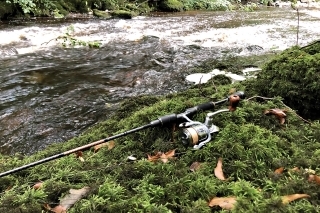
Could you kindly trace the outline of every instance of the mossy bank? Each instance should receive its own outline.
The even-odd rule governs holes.
[[[160,97],[149,96],[137,97],[124,101],[112,118],[95,126],[78,137],[64,143],[55,144],[27,158],[18,154],[14,156],[0,156],[1,172],[104,138],[144,125],[161,116],[173,113],[180,113],[193,106],[210,101],[215,101],[226,97],[233,90],[245,90],[249,98],[241,101],[236,111],[214,117],[214,122],[221,130],[215,138],[203,148],[196,151],[184,146],[180,143],[177,131],[173,131],[173,126],[146,129],[115,140],[114,149],[102,148],[96,152],[92,149],[85,150],[82,156],[83,162],[73,154],[62,158],[0,178],[0,188],[1,192],[0,205],[1,212],[38,212],[45,211],[44,204],[54,207],[68,193],[69,189],[77,189],[86,186],[90,187],[90,192],[73,206],[68,212],[214,212],[227,212],[219,207],[209,207],[208,202],[214,197],[224,197],[235,196],[238,200],[232,212],[318,212],[320,207],[319,197],[320,193],[317,183],[310,180],[310,173],[320,174],[320,122],[315,120],[307,122],[286,106],[280,96],[270,100],[258,98],[249,99],[250,96],[259,95],[257,88],[250,81],[242,83],[220,85],[209,82],[200,86],[195,86],[185,91]],[[295,55],[296,51],[303,51],[307,48],[298,49],[293,48],[276,56],[266,64],[256,82],[263,80],[271,63],[276,67],[284,63],[283,57],[290,53]],[[148,161],[147,154],[152,155],[157,151],[166,152],[175,149],[176,158],[166,163]],[[275,117],[264,115],[265,110],[274,108],[287,109],[286,121],[282,125]],[[228,180],[220,180],[213,174],[219,157],[223,159],[223,171]],[[281,196],[291,194],[306,194],[311,197],[294,201],[287,204],[282,201]],[[193,120],[203,122],[207,112],[202,112],[194,115]],[[315,47],[317,53],[299,53],[296,58],[316,56],[320,51]],[[196,161],[202,164],[200,168],[192,173],[189,166]],[[43,184],[41,188],[33,190],[32,186],[41,180]],[[134,156],[137,160],[128,162],[128,156]],[[288,68],[284,67],[278,72],[280,76]],[[313,68],[314,76],[319,73],[318,67]],[[258,85],[266,91],[267,85]],[[274,172],[283,167],[283,173]],[[290,58],[286,63],[296,62]],[[227,106],[220,106],[216,109],[224,108]],[[289,71],[296,74],[295,70]]]

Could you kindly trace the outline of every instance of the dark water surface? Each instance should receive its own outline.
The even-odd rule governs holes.
[[[108,118],[118,102],[126,98],[143,94],[165,94],[182,90],[190,85],[185,79],[189,69],[207,59],[222,57],[224,51],[232,51],[238,55],[262,54],[272,50],[281,50],[296,44],[296,13],[288,9],[268,9],[252,13],[240,12],[194,12],[170,14],[166,13],[158,13],[148,17],[140,17],[130,20],[92,20],[85,19],[53,20],[39,19],[31,21],[19,21],[0,24],[0,152],[10,154],[17,152],[29,154],[41,149],[52,143],[65,141],[79,134],[97,122]],[[320,32],[319,17],[312,16],[312,12],[301,12],[300,31],[301,45],[316,39]],[[99,40],[102,44],[100,49],[76,48],[63,48],[58,37],[65,34],[70,24],[75,29],[74,36],[85,41]],[[249,47],[253,45],[260,46],[259,52],[253,52]]]

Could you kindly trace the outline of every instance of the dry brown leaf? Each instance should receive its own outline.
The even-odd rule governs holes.
[[[274,109],[265,110],[264,114],[267,115],[273,115],[279,120],[280,124],[284,124],[285,123],[285,119],[287,115],[286,114],[285,112],[287,112],[287,110],[284,110],[276,108]]]
[[[307,194],[290,194],[292,195],[281,196],[282,202],[283,204],[287,204],[295,200],[303,198],[307,198],[311,197]]]
[[[165,163],[167,163],[169,159],[173,159],[175,154],[175,149],[173,150],[171,150],[165,153],[161,152],[157,152],[156,155],[152,156],[148,154],[147,153],[148,159],[148,161],[153,162],[158,162],[156,161],[160,160]]]
[[[115,144],[115,143],[114,141],[110,141],[108,142],[104,142],[106,143],[99,144],[95,146],[94,147],[94,152],[96,152],[100,149],[104,147],[108,147],[108,150],[110,150],[114,148]]]
[[[153,156],[152,156],[148,154],[147,153],[148,159],[148,161],[153,162],[154,162],[158,161],[163,153],[162,152],[158,152]]]
[[[222,158],[219,158],[217,164],[217,165],[214,170],[214,173],[217,178],[221,180],[226,180],[226,178],[224,176],[222,168]]]
[[[80,161],[84,162],[83,153],[82,151],[77,151],[75,154],[77,159],[78,157]]]
[[[155,155],[157,156],[152,156],[148,154],[147,153],[148,159],[148,161],[152,162],[156,162],[159,158],[159,156]]]
[[[194,172],[198,170],[199,170],[199,169],[201,165],[201,163],[196,161],[197,162],[193,162],[189,168],[192,172]]]
[[[175,150],[177,149],[172,149],[174,150],[170,150],[167,152],[165,154],[167,158],[173,158],[175,154]]]
[[[316,175],[311,174],[310,176],[309,174],[308,180],[309,182],[313,182],[313,180],[316,184],[320,185],[320,177]]]
[[[171,150],[165,153],[162,153],[160,157],[161,161],[165,163],[169,162],[168,161],[168,159],[173,159],[175,154],[175,149],[173,150]]]
[[[40,181],[40,182],[35,183],[32,188],[36,190],[41,188],[43,186],[43,182]]]
[[[236,197],[232,196],[233,197],[216,197],[212,199],[209,203],[209,205],[210,207],[219,206],[223,209],[228,210],[229,210],[233,209],[237,201],[236,202]]]
[[[88,187],[84,187],[82,188],[77,190],[75,189],[70,189],[68,194],[60,200],[60,206],[61,206],[67,210],[72,206],[79,200],[83,198],[82,197],[86,196],[90,190],[90,188]]]
[[[277,169],[273,172],[276,174],[282,174],[284,170],[284,167],[281,167]]]

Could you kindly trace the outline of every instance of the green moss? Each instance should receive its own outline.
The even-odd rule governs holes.
[[[170,12],[178,12],[183,10],[183,4],[178,0],[164,0],[163,2],[162,0],[159,6],[159,8],[161,11]]]
[[[133,12],[125,10],[116,10],[109,13],[113,16],[113,17],[126,19],[130,19],[135,16],[137,15]]]
[[[271,97],[276,96],[281,96],[284,100],[286,104],[296,110],[302,116],[312,119],[320,119],[318,111],[320,110],[320,100],[317,98],[320,94],[320,82],[319,84],[320,76],[320,47],[319,42],[315,42],[315,43],[305,48],[294,47],[284,51],[265,64],[265,65],[255,81],[252,81],[252,88],[259,94]]]
[[[108,12],[102,11],[95,9],[93,9],[93,15],[94,15],[100,18],[107,19],[111,17],[111,16]]]

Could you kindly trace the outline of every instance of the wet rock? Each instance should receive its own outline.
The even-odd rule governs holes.
[[[109,12],[97,10],[98,9],[93,9],[93,15],[99,18],[106,19],[112,18],[111,17],[111,16]]]
[[[1,48],[0,46],[0,57],[11,56],[16,55],[18,54],[18,50],[17,52],[16,48],[12,47],[7,47]]]
[[[253,52],[262,51],[263,49],[264,48],[258,45],[250,45],[246,47],[247,50],[251,52]]]
[[[127,19],[132,19],[135,15],[136,17],[136,14],[132,12],[124,10],[116,10],[109,13],[113,16],[112,17]]]

